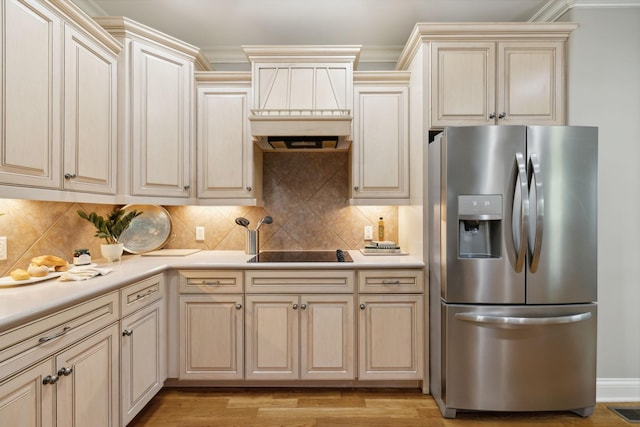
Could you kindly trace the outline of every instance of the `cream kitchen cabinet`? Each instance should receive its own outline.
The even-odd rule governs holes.
[[[180,344],[179,357],[179,380],[242,380],[244,376],[244,319],[243,272],[238,270],[181,270],[179,281],[180,292],[179,301],[179,340]]]
[[[355,378],[354,350],[355,324],[353,316],[353,295],[279,295],[246,295],[247,309],[246,376],[248,380],[266,379],[275,380],[311,380],[315,379],[334,380],[347,380]]]
[[[355,378],[355,351],[354,288],[354,272],[347,270],[247,270],[245,274],[246,294],[246,310],[245,379],[250,380],[347,380]]]
[[[64,1],[52,3],[36,0],[9,0],[3,5],[2,22],[2,69],[3,79],[2,129],[0,171],[0,182],[16,187],[5,188],[8,197],[24,197],[24,185],[35,189],[70,190],[94,194],[114,195],[116,190],[116,57],[121,48],[115,39],[94,25],[88,17],[72,4]],[[55,200],[81,200],[81,196],[32,190],[29,194]]]
[[[479,42],[438,41],[432,43],[432,89],[433,93],[431,107],[433,127],[464,125],[505,124],[530,124],[559,125],[565,123],[565,88],[564,43],[555,41]]]
[[[119,135],[123,149],[119,159],[122,181],[119,193],[139,200],[153,201],[154,196],[161,204],[183,204],[192,194],[191,187],[195,180],[195,168],[193,164],[195,130],[194,71],[197,66],[206,66],[205,61],[199,61],[199,51],[194,47],[124,17],[98,17],[94,19],[125,46],[118,57],[119,75]]]
[[[165,283],[162,275],[156,275],[128,286],[120,290],[120,299],[122,318],[120,322],[121,376],[120,404],[121,408],[122,425],[127,425],[135,416],[161,389],[167,376],[166,347],[166,335]]]
[[[17,327],[0,334],[0,426],[63,426],[76,425],[119,426],[119,352],[117,319],[119,315],[117,292],[108,294]]]
[[[69,25],[65,25],[64,86],[64,130],[63,189],[81,191],[93,193],[115,195],[117,191],[117,56],[118,50],[108,49],[94,39],[80,32]]]
[[[354,74],[354,108],[353,139],[351,153],[351,204],[358,205],[404,204],[409,202],[409,104],[408,85],[410,76],[408,72],[360,72]]]
[[[423,270],[388,270],[363,270],[359,272],[358,323],[359,327],[358,344],[358,380],[423,380],[424,330]]]
[[[233,205],[253,205],[262,204],[262,151],[254,148],[249,125],[249,109],[251,98],[251,73],[198,72],[196,76],[197,98],[197,196],[200,204]]]

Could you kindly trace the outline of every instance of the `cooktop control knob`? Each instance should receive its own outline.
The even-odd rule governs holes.
[[[343,252],[341,249],[337,249],[336,252],[336,254],[338,262],[345,262],[345,257]]]

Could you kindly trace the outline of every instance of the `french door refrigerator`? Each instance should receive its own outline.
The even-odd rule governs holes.
[[[597,285],[597,127],[477,126],[445,128],[428,147],[430,310],[430,387],[444,417],[454,418],[458,410],[527,411],[571,410],[582,416],[591,416],[595,404]]]

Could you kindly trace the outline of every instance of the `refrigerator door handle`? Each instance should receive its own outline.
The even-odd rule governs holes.
[[[545,325],[560,324],[575,323],[589,319],[591,316],[591,312],[586,312],[582,313],[564,316],[550,317],[507,317],[491,315],[487,315],[474,313],[455,313],[455,319],[460,320],[479,323],[501,325]]]
[[[529,220],[529,208],[528,187],[526,161],[523,153],[517,152],[515,156],[517,171],[516,183],[515,184],[512,211],[512,228],[514,247],[516,254],[516,259],[515,272],[521,272],[523,268],[527,253],[527,232]]]
[[[530,205],[534,211],[533,216],[529,230],[529,242],[531,255],[530,268],[530,272],[536,272],[539,262],[542,243],[544,219],[544,198],[542,177],[540,163],[537,154],[532,153],[529,160],[531,173],[531,178],[530,199]]]

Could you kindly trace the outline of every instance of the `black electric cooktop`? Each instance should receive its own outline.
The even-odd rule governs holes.
[[[335,251],[265,251],[260,253],[247,261],[251,263],[255,262],[259,263],[280,262],[353,262],[353,260],[348,252],[339,249]]]

